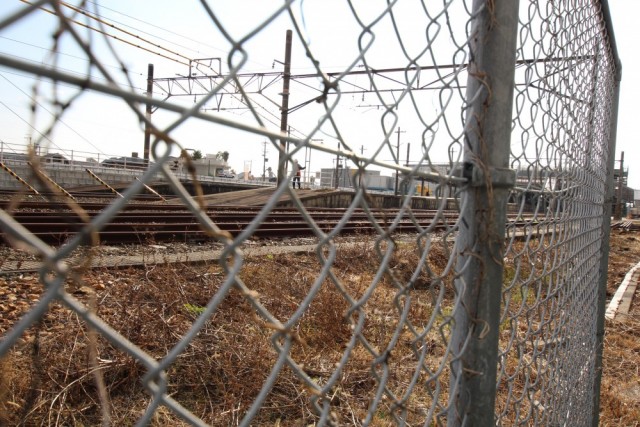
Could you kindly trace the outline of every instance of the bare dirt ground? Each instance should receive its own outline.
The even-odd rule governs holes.
[[[0,362],[0,425],[95,425],[101,423],[101,403],[95,373],[98,367],[110,396],[112,425],[127,425],[142,415],[149,402],[148,394],[139,382],[146,370],[131,357],[100,338],[96,340],[99,367],[88,362],[88,354],[94,339],[78,315],[54,302],[38,326],[28,329],[9,355]],[[257,319],[245,295],[233,290],[212,320],[170,369],[169,376],[180,380],[169,385],[168,394],[181,397],[181,403],[207,422],[216,425],[232,425],[248,409],[277,358],[270,341],[272,327]],[[95,294],[98,315],[153,357],[162,358],[187,330],[226,278],[220,266],[178,264],[118,269],[108,268],[85,271],[82,284],[68,283],[68,291],[88,305]],[[606,322],[601,401],[601,426],[640,426],[640,303],[635,299],[628,317]],[[290,354],[304,367],[306,373],[320,383],[328,378],[333,369],[326,360],[338,360],[351,334],[350,326],[344,322],[345,302],[336,289],[322,288],[296,328],[304,339],[294,344]],[[306,296],[319,268],[309,258],[286,253],[280,256],[247,259],[241,275],[246,284],[259,295],[266,308],[279,318],[289,318]],[[343,425],[350,425],[366,416],[367,398],[376,386],[369,369],[370,353],[355,351],[341,383],[340,393],[334,403]],[[290,370],[284,370],[265,404],[281,415],[275,419],[260,413],[255,425],[306,425],[315,420],[308,406],[309,393]],[[34,273],[0,277],[0,334],[6,333],[42,296],[42,286]],[[612,296],[629,269],[640,261],[640,233],[612,230],[607,297]],[[365,247],[353,245],[336,260],[333,267],[345,280],[352,295],[363,295],[376,272]],[[368,320],[371,342],[388,342],[393,330],[388,326],[387,313],[394,313],[395,286],[383,278],[373,297],[378,308]],[[445,268],[448,257],[435,245],[427,261],[434,270]],[[153,421],[153,425],[179,425],[174,415],[160,407]],[[400,376],[389,384],[400,390],[412,373],[398,370]],[[408,257],[403,254],[391,261],[400,276]],[[435,357],[440,350],[435,336],[429,338]],[[372,420],[372,425],[390,425],[390,418]],[[398,353],[411,351],[405,346],[406,337],[401,337]],[[419,403],[413,402],[408,411],[425,412]],[[180,246],[168,250],[185,251],[191,248]],[[279,285],[287,277],[286,293]],[[216,323],[224,323],[224,329],[215,328]],[[106,252],[129,250],[109,248]]]

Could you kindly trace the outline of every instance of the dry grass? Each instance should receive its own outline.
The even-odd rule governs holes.
[[[290,319],[307,296],[322,267],[321,262],[313,255],[283,254],[245,260],[240,277],[253,294],[247,296],[234,288],[188,347],[168,369],[168,393],[197,416],[214,425],[232,425],[241,419],[260,391],[278,356],[271,341],[275,328],[257,315],[250,298],[254,298],[282,323]],[[296,336],[290,355],[300,369],[319,386],[326,384],[348,345],[355,322],[366,313],[365,326],[336,384],[324,397],[330,401],[334,418],[345,424],[358,424],[364,419],[379,384],[372,376],[373,355],[364,342],[381,353],[397,329],[399,290],[390,277],[408,280],[417,261],[416,254],[402,248],[394,255],[388,271],[369,296],[369,287],[380,263],[377,255],[366,242],[343,248],[332,268],[341,286],[326,278],[303,316],[291,326],[291,333]],[[0,413],[5,424],[12,425],[22,421],[30,425],[96,425],[101,421],[101,406],[88,354],[89,339],[86,326],[75,313],[57,305],[52,307],[39,328],[31,328],[3,363],[3,406]],[[73,294],[85,303],[95,290],[98,302],[97,314],[130,341],[158,360],[168,353],[187,331],[227,277],[218,265],[163,265],[144,269],[92,271],[84,277],[84,285]],[[98,343],[99,364],[111,402],[112,425],[130,425],[143,413],[150,400],[140,381],[146,370],[133,358],[101,338]],[[306,425],[318,419],[309,401],[313,393],[295,371],[287,367],[279,375],[255,420],[256,424]],[[399,342],[386,361],[393,374],[387,381],[387,389],[400,396],[407,391],[415,368],[414,347],[428,344],[435,362],[428,362],[435,371],[444,346],[435,333],[418,340],[403,327]],[[440,248],[434,248],[431,257],[431,273],[425,270],[416,282],[415,299],[409,318],[419,330],[433,312],[433,295],[443,284],[431,284],[434,275],[442,271],[447,259]],[[439,380],[435,379],[406,402],[407,418],[419,421]],[[384,398],[376,412],[374,423],[389,423],[398,410]],[[156,412],[154,425],[179,424],[179,420],[166,409]],[[363,307],[346,317],[350,304],[340,290],[357,300],[368,295]],[[20,317],[15,309],[13,319]]]
[[[296,338],[290,353],[297,366],[318,385],[326,384],[350,341],[355,321],[366,312],[365,327],[334,387],[324,397],[330,402],[334,420],[345,425],[358,425],[365,417],[379,384],[372,374],[374,356],[363,343],[382,352],[396,330],[399,308],[405,297],[391,277],[407,282],[418,259],[413,251],[401,248],[389,263],[389,269],[371,293],[369,287],[380,263],[377,255],[365,241],[341,250],[332,270],[354,300],[369,296],[361,311],[353,311],[346,317],[350,304],[335,283],[327,278],[306,311],[289,329]],[[89,337],[85,323],[73,312],[55,304],[37,327],[32,327],[0,365],[0,425],[99,425],[102,419],[101,402],[89,357]],[[234,425],[240,420],[255,399],[278,357],[272,342],[274,327],[258,316],[249,296],[233,288],[196,338],[168,369],[168,394],[211,425]],[[136,345],[158,360],[165,356],[189,328],[227,277],[218,265],[163,265],[142,269],[92,271],[83,278],[86,288],[77,289],[75,296],[86,303],[93,292],[97,295],[97,314]],[[436,319],[436,327],[417,342],[406,326],[401,329],[397,344],[386,360],[389,368],[388,390],[400,397],[410,389],[409,382],[416,366],[416,350],[426,346],[429,355],[419,379],[421,383],[404,405],[409,423],[424,422],[424,413],[432,403],[438,408],[446,402],[448,367],[444,350],[447,314],[434,308],[435,297],[441,292],[449,299],[452,294],[450,274],[441,281],[433,279],[444,272],[448,257],[444,247],[432,247],[428,265],[414,285],[408,319],[420,332],[431,315]],[[286,254],[247,259],[240,276],[255,298],[281,322],[289,320],[309,292],[323,265],[314,255]],[[640,363],[638,307],[633,318],[607,325],[601,425],[638,425],[639,411],[632,386]],[[112,425],[132,425],[144,412],[151,399],[139,380],[147,373],[137,360],[100,338],[97,346],[99,366],[109,395]],[[310,402],[313,392],[293,369],[283,368],[253,423],[257,425],[309,425],[318,419]],[[37,279],[24,276],[0,283],[0,289],[10,289],[24,304],[2,311],[2,333],[39,297]],[[390,425],[401,412],[385,397],[375,412],[372,425]],[[638,250],[618,251],[615,243],[630,236],[613,236],[611,259],[622,271]],[[163,407],[155,413],[153,425],[181,425],[181,420]],[[444,378],[427,376],[425,368],[435,371],[444,359]],[[617,251],[628,257],[627,264],[619,260]]]
[[[618,318],[614,321],[607,321],[604,346],[603,377],[601,388],[601,407],[600,420],[602,426],[612,427],[617,426],[640,427],[640,304],[637,291],[632,304],[629,316]],[[609,275],[607,294],[611,297],[628,271],[640,261],[640,235],[636,233],[626,233],[622,231],[612,231],[610,250]]]
[[[607,326],[607,332],[605,336],[605,354],[603,370],[603,378],[601,388],[601,409],[600,420],[602,426],[624,426],[635,427],[640,426],[640,310],[636,305],[633,316],[621,321],[609,322]]]

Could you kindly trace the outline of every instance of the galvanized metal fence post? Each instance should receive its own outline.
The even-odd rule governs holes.
[[[467,103],[463,175],[469,180],[462,194],[462,209],[459,229],[456,289],[461,306],[454,314],[453,347],[458,356],[451,363],[452,373],[450,389],[452,398],[448,416],[448,426],[485,426],[494,424],[494,416],[501,292],[503,276],[503,255],[507,200],[510,188],[515,184],[515,173],[508,169],[509,161],[519,1],[488,2],[484,0],[475,0],[473,4],[473,18],[469,36],[470,58],[468,70]]]
[[[606,194],[603,209],[602,236],[602,250],[599,269],[598,300],[596,327],[595,372],[593,398],[593,420],[592,425],[596,427],[599,425],[600,388],[602,375],[602,363],[605,328],[606,297],[608,276],[609,247],[612,209],[614,189],[614,180],[615,146],[618,104],[620,84],[620,77],[617,75],[613,106],[610,141],[609,142],[609,151],[608,172]]]
[[[598,300],[596,327],[595,374],[593,387],[592,426],[597,427],[599,423],[601,385],[603,361],[603,354],[605,327],[605,316],[606,308],[609,254],[609,247],[614,186],[615,153],[617,130],[617,124],[622,66],[617,50],[609,8],[608,1],[602,0],[602,10],[604,17],[604,29],[607,33],[608,38],[615,68],[613,99],[611,104],[612,110],[609,125],[608,162],[606,190],[603,211],[602,234],[602,250],[599,269]]]

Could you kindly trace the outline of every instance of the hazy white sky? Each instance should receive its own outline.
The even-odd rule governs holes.
[[[158,46],[148,48],[178,60],[169,60],[112,40],[129,70],[134,90],[138,93],[145,92],[147,64],[154,63],[156,78],[188,74],[188,67],[178,62],[188,58],[221,57],[226,64],[230,45],[221,38],[197,1],[177,2],[169,0],[140,1],[112,0],[101,3],[103,16],[121,28],[155,42]],[[86,94],[75,100],[50,139],[63,148],[100,154],[101,158],[111,155],[127,155],[134,151],[142,153],[143,133],[136,119],[118,99]],[[640,38],[640,30],[636,20],[640,13],[640,2],[633,0],[609,0],[619,52],[623,65],[623,76],[618,124],[616,160],[624,150],[630,186],[640,189],[640,169],[634,170],[640,151],[636,142],[636,100],[640,98],[640,91],[634,81],[633,70],[637,69],[637,42]],[[359,54],[353,24],[340,19],[348,14],[346,1],[313,2],[301,2],[309,19],[304,22],[311,49],[325,70],[343,69]],[[205,152],[230,151],[230,165],[241,171],[246,161],[252,162],[255,176],[262,172],[264,138],[250,133],[233,132],[226,127],[191,121],[171,134],[185,147]],[[24,144],[31,129],[29,123],[41,129],[52,117],[41,108],[36,123],[32,123],[28,109],[34,79],[21,72],[0,67],[0,138],[7,143]],[[352,148],[371,156],[380,143],[381,120],[376,98],[369,94],[344,96],[338,116],[346,140],[355,141]],[[54,20],[44,12],[39,12],[20,23],[0,32],[0,52],[40,62],[47,60]],[[291,26],[285,16],[266,27],[260,38],[253,39],[245,46],[250,53],[244,72],[264,72],[282,70],[281,65],[273,60],[283,60],[285,30]],[[216,2],[216,10],[232,37],[241,37],[280,2],[247,1],[242,8],[233,7],[237,2]],[[315,127],[321,110],[318,104],[312,103],[290,115],[289,122],[295,131],[309,134]],[[63,69],[84,72],[89,65],[84,54],[64,40],[57,64]],[[377,68],[404,66],[407,61],[390,45],[378,39],[376,61],[370,65]],[[404,160],[408,142],[413,156],[420,154],[420,127],[401,120],[399,126],[403,129],[400,156]],[[255,100],[270,111],[266,125],[276,131],[279,127],[278,105],[281,82],[271,92]],[[317,82],[310,80],[292,83],[292,99],[290,106],[318,95]],[[293,74],[313,73],[313,66],[305,56],[300,43],[294,42]],[[118,82],[126,82],[117,69],[117,62],[98,41],[102,61]],[[314,152],[311,169],[331,167],[333,155]],[[224,114],[233,120],[256,124],[246,109],[230,109]],[[326,127],[314,134],[313,138],[335,146],[337,141]],[[18,0],[2,0],[5,11],[0,13],[0,18],[25,5]],[[176,115],[156,112],[153,120],[169,123]],[[423,102],[432,105],[434,115],[438,113],[441,101],[424,96]],[[268,150],[269,166],[276,168],[277,154],[272,146]],[[61,99],[74,93],[73,88],[62,85],[58,88]],[[403,40],[413,40],[410,26],[400,26]],[[446,148],[434,151],[434,161],[445,161]],[[186,106],[193,106],[194,98],[169,98]],[[40,93],[42,102],[52,95],[43,84]],[[240,104],[225,99],[222,107],[232,108]],[[391,154],[382,152],[379,159],[391,161]],[[424,47],[408,45],[407,49],[414,52]],[[380,9],[372,5],[370,19]],[[321,22],[333,22],[328,30]],[[368,4],[384,5],[385,1]],[[232,62],[241,60],[238,54]],[[398,7],[398,16],[404,12]]]
[[[609,0],[609,4],[613,23],[618,52],[622,62],[622,77],[618,118],[616,153],[616,160],[620,159],[620,153],[624,151],[624,164],[629,170],[629,186],[636,189],[640,190],[640,149],[638,125],[638,100],[640,100],[640,88],[637,82],[636,72],[640,66],[640,58],[638,54],[638,44],[640,40],[640,26],[638,22],[638,16],[640,16],[640,2],[633,0]]]

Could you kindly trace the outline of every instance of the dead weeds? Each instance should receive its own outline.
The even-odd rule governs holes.
[[[233,286],[197,335],[167,369],[167,393],[201,419],[213,425],[233,425],[239,422],[254,402],[280,356],[278,349],[291,336],[290,362],[278,375],[254,420],[254,425],[307,425],[319,420],[312,402],[319,388],[323,391],[316,405],[329,405],[332,419],[343,425],[358,425],[365,419],[384,376],[386,388],[370,424],[386,426],[402,415],[408,422],[424,422],[424,414],[433,408],[436,414],[445,406],[448,394],[447,303],[453,294],[452,273],[447,270],[449,255],[444,243],[435,243],[422,270],[414,272],[419,260],[417,252],[400,244],[381,273],[378,267],[387,247],[364,240],[338,249],[338,256],[328,269],[314,254],[280,254],[246,259],[239,277],[251,292],[247,295]],[[90,363],[88,327],[77,314],[55,303],[38,325],[29,329],[0,364],[0,425],[96,425],[102,422],[101,404],[94,376],[95,364]],[[84,286],[73,294],[86,304],[92,291],[97,295],[97,314],[113,328],[156,360],[162,360],[188,331],[229,277],[220,266],[179,264],[141,268],[92,270],[84,276]],[[601,425],[638,425],[637,372],[640,362],[638,304],[627,321],[607,323],[601,418]],[[122,349],[99,336],[97,367],[101,371],[110,400],[112,425],[131,425],[144,413],[152,398],[141,382],[147,368]],[[1,307],[0,332],[4,333],[40,298],[40,285],[34,277],[0,278],[0,289],[10,305]],[[610,295],[621,272],[637,262],[637,236],[612,235]],[[183,425],[182,421],[164,407],[155,412],[152,425]],[[257,312],[257,303],[288,328],[284,333]],[[398,322],[408,298],[412,300],[404,323]],[[391,395],[403,400],[403,406],[394,405]],[[420,386],[412,386],[416,369]],[[391,352],[387,347],[390,341],[397,342]],[[418,362],[420,354],[427,354],[422,364]],[[343,368],[334,378],[337,365]],[[341,362],[347,352],[349,360]]]

